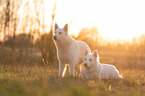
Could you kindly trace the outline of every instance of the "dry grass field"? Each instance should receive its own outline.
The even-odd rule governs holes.
[[[39,66],[32,67],[12,66],[0,66],[0,96],[145,96],[145,71],[137,70],[120,70],[120,74],[122,74],[124,78],[119,80],[83,80],[79,78],[72,78],[68,76],[63,78],[58,78],[58,69],[51,68],[45,67],[37,67]]]
[[[37,63],[35,63],[32,61],[35,64],[29,64],[30,63],[29,61],[27,65],[22,63],[16,64],[4,64],[0,65],[0,96],[145,96],[145,63],[144,65],[145,60],[143,56],[141,57],[137,55],[126,54],[122,53],[119,54],[115,53],[111,54],[111,52],[99,51],[100,59],[101,62],[105,63],[109,63],[115,65],[120,72],[120,73],[123,77],[123,79],[115,80],[83,80],[79,78],[72,78],[68,76],[68,70],[65,78],[58,78],[58,68],[58,64],[55,64],[56,66],[51,67],[46,65],[42,65]],[[8,53],[7,52],[8,56],[1,57],[1,60],[10,60],[8,59],[16,60],[17,58],[12,55],[12,56]],[[5,51],[1,51],[1,53],[3,52]]]
[[[83,80],[79,78],[72,78],[68,76],[68,70],[65,78],[58,78],[58,64],[53,64],[56,66],[48,66],[38,62],[40,58],[42,57],[37,54],[34,55],[34,53],[39,53],[39,52],[35,50],[34,52],[25,56],[20,54],[16,51],[9,50],[5,48],[6,49],[1,49],[1,53],[0,58],[1,58],[0,71],[0,96],[145,96],[145,63],[144,65],[145,61],[143,54],[142,56],[136,54],[118,53],[114,53],[107,51],[102,50],[104,51],[99,50],[100,61],[103,63],[109,63],[115,65],[120,72],[120,74],[125,78],[118,80]],[[22,60],[19,63],[18,60]],[[24,60],[28,60],[27,62]],[[5,64],[3,63],[6,62]]]

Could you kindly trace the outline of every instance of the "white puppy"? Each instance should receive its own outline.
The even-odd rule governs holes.
[[[123,78],[121,77],[123,76],[119,75],[119,71],[117,70],[115,66],[107,64],[101,64],[99,61],[99,57],[96,49],[93,53],[90,53],[86,52],[83,62],[83,65],[82,70],[80,74],[81,78],[88,79],[112,79]]]
[[[55,24],[55,32],[53,37],[54,39],[57,50],[57,55],[59,62],[59,77],[65,76],[64,75],[66,67],[65,64],[69,64],[70,68],[70,75],[73,76],[75,75],[75,71],[74,71],[76,67],[76,71],[80,72],[79,71],[79,66],[75,66],[78,65],[81,63],[83,63],[83,58],[86,51],[89,52],[90,50],[90,49],[86,43],[81,41],[77,41],[71,37],[68,33],[68,24],[65,25],[64,28],[59,28],[57,24]]]

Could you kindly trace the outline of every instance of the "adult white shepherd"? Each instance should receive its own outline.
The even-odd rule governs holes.
[[[83,65],[82,70],[80,74],[81,78],[88,79],[112,79],[123,78],[121,77],[123,76],[119,75],[119,71],[117,70],[115,66],[107,64],[102,64],[99,62],[99,58],[97,50],[96,50],[92,53],[90,53],[86,52],[83,62]]]
[[[81,41],[77,41],[71,37],[68,33],[68,24],[66,24],[63,28],[59,28],[57,24],[55,24],[55,29],[54,33],[55,32],[53,37],[57,50],[57,55],[59,62],[59,77],[63,77],[65,72],[66,68],[65,64],[69,64],[70,70],[70,74],[71,76],[75,76],[75,68],[78,73],[80,69],[79,67],[79,64],[83,63],[83,58],[86,51],[89,52],[90,52],[90,49],[86,43]]]

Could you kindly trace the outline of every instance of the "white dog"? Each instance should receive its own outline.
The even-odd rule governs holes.
[[[59,28],[57,24],[55,24],[55,32],[53,37],[54,39],[57,50],[57,55],[59,62],[59,77],[63,77],[65,72],[66,67],[65,64],[69,64],[70,70],[70,75],[73,76],[75,75],[75,68],[79,73],[79,66],[75,66],[80,64],[83,63],[83,58],[86,51],[89,52],[90,50],[90,49],[87,44],[81,41],[77,41],[72,38],[68,33],[68,24],[66,24],[63,28]]]
[[[117,70],[115,66],[107,64],[101,64],[99,61],[99,57],[96,49],[93,53],[90,53],[86,52],[83,62],[83,65],[82,70],[80,74],[81,78],[88,79],[112,79],[123,78],[121,77],[123,76],[119,75],[119,71]]]

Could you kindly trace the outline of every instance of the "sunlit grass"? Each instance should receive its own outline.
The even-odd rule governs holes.
[[[120,74],[122,74],[124,78],[119,80],[88,80],[90,81],[80,79],[78,78],[69,78],[71,77],[58,78],[58,71],[59,70],[46,67],[39,67],[37,66],[33,67],[11,66],[1,66],[0,69],[0,96],[99,96],[144,96],[145,94],[145,78],[144,71],[134,70],[121,70]]]

